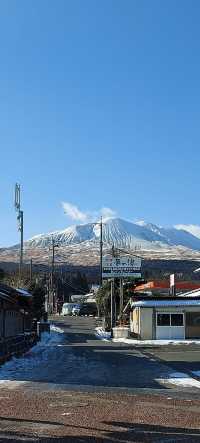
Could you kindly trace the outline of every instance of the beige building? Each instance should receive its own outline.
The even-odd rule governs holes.
[[[155,339],[189,339],[200,338],[200,299],[182,297],[159,299],[157,297],[151,298],[147,297],[136,301],[131,301],[130,324],[130,329],[132,333],[142,340]]]

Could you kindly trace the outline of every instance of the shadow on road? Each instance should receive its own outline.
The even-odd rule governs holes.
[[[35,420],[19,418],[11,417],[6,417],[0,416],[0,422],[6,421],[18,423],[33,423],[38,424],[38,423],[42,424],[53,425],[65,426],[65,424],[59,422],[44,420],[37,421]]]
[[[152,443],[156,442],[163,443],[182,443],[187,442],[189,443],[200,442],[200,431],[195,429],[188,429],[177,427],[171,427],[156,425],[143,424],[123,422],[105,422],[106,427],[111,425],[111,430],[98,429],[96,433],[95,430],[91,428],[85,428],[85,431],[88,435],[81,434],[84,428],[80,428],[80,433],[77,432],[76,435],[52,436],[53,437],[45,436],[33,436],[25,432],[0,432],[0,443],[7,442],[18,442],[23,441],[32,443],[33,442],[50,443],[91,442],[101,443],[106,442],[120,442],[127,443],[131,442],[139,443],[143,442]],[[70,433],[74,433],[73,425],[69,425],[70,429]]]
[[[96,387],[132,389],[136,388],[159,389],[168,389],[166,385],[162,385],[158,382],[162,374],[166,375],[167,367],[154,359],[148,357],[138,350],[127,345],[117,343],[105,342],[96,338],[94,331],[95,322],[93,319],[81,318],[75,319],[71,318],[66,320],[55,320],[54,325],[64,328],[64,334],[61,334],[61,341],[52,345],[40,346],[39,350],[31,351],[23,357],[13,362],[13,365],[7,367],[5,373],[3,366],[0,372],[0,379],[15,381],[46,383],[52,383],[62,385],[66,385],[66,390],[71,384],[72,390],[74,385],[85,387],[89,386]]]

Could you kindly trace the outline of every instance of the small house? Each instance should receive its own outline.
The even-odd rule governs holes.
[[[15,336],[22,333],[26,330],[31,330],[31,323],[30,306],[32,295],[26,291],[22,290],[17,290],[4,284],[0,284],[0,339],[11,337]]]
[[[130,301],[130,329],[132,334],[141,340],[158,339],[200,339],[200,291],[192,291],[193,292],[184,295],[173,297],[149,297],[141,296],[136,299]]]

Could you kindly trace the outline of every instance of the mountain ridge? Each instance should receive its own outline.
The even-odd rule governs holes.
[[[107,244],[119,244],[124,243],[132,247],[136,246],[140,243],[145,245],[149,242],[151,246],[156,242],[157,247],[159,243],[160,247],[170,246],[181,246],[200,251],[200,238],[185,229],[173,227],[162,227],[151,223],[139,222],[131,222],[118,217],[112,217],[103,222],[103,241]],[[37,235],[26,241],[25,244],[30,247],[45,247],[50,245],[53,238],[63,245],[68,245],[80,243],[87,241],[98,241],[100,236],[100,228],[98,223],[86,223],[88,224],[74,225],[70,226],[63,230],[59,231],[55,231],[50,233]]]
[[[174,227],[162,227],[151,223],[139,222],[133,222],[120,218],[112,217],[103,221],[103,244],[104,254],[109,252],[113,245],[118,248],[125,249],[142,257],[147,259],[174,260],[200,260],[200,238],[185,230]],[[59,247],[56,250],[56,262],[77,265],[81,265],[92,266],[99,263],[100,223],[88,223],[86,224],[74,225],[70,226],[63,230],[37,235],[31,238],[24,243],[24,262],[28,263],[31,258],[36,263],[49,263],[51,253],[52,237]],[[11,247],[0,250],[0,261],[13,262],[19,261],[19,244]]]

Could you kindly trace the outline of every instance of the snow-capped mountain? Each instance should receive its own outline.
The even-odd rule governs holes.
[[[182,224],[184,225],[179,224],[181,225],[176,225],[175,228],[179,230],[183,230],[188,232],[194,236],[200,239],[200,226],[196,225],[191,225],[193,224],[187,225]]]
[[[132,248],[139,247],[142,249],[148,249],[163,248],[175,246],[181,246],[200,251],[200,238],[199,238],[188,231],[176,227],[164,228],[150,223],[140,222],[133,223],[119,218],[111,218],[104,221],[103,228],[103,242],[108,245],[122,246]],[[84,242],[99,242],[100,229],[98,224],[88,223],[90,224],[72,226],[62,231],[56,231],[52,233],[39,235],[32,238],[26,242],[26,246],[35,248],[40,247],[48,247],[52,242],[52,238],[61,245],[64,246],[83,243]]]
[[[92,224],[86,224],[84,225],[80,225],[68,227],[67,229],[46,234],[41,234],[33,237],[26,242],[27,246],[32,247],[46,247],[52,245],[52,238],[57,242],[63,245],[67,245],[79,243],[90,240],[94,237],[94,228]]]
[[[182,225],[167,228],[141,221],[135,223],[119,218],[110,218],[103,221],[103,241],[104,251],[107,252],[113,244],[116,247],[128,250],[135,251],[144,258],[169,259],[193,259],[200,260],[200,226],[196,231],[190,230],[191,226]],[[49,248],[52,245],[52,237],[59,246],[56,250],[56,261],[62,263],[67,263],[75,265],[91,266],[99,263],[99,251],[100,229],[99,224],[89,223],[86,224],[69,226],[64,230],[50,233],[37,235],[25,242],[24,249],[24,260],[28,262],[32,257],[35,263],[48,263],[50,255]],[[19,245],[9,248],[0,250],[0,261],[15,262],[19,260]]]
[[[135,223],[139,225],[145,227],[151,231],[158,234],[163,240],[166,244],[170,245],[181,246],[195,250],[199,250],[199,243],[196,239],[200,239],[200,227],[192,225],[177,225],[173,227],[164,227],[158,226],[154,224],[148,223],[143,222],[145,221],[140,221]]]

